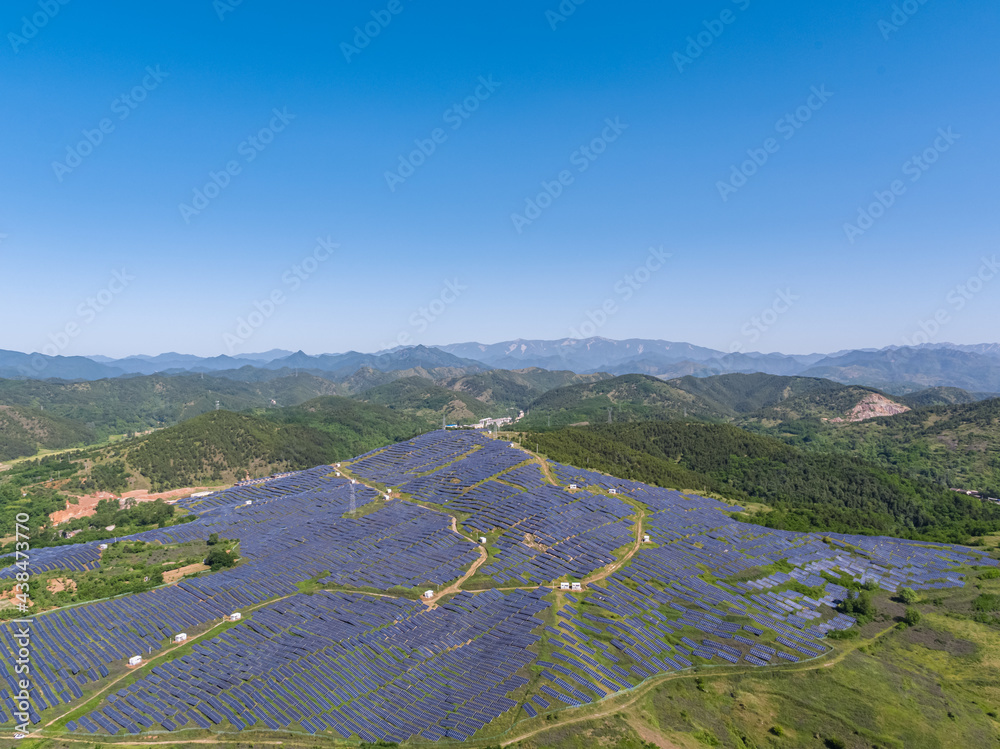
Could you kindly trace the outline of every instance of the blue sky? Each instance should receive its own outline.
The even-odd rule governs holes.
[[[378,349],[385,345],[594,335],[682,340],[717,348],[801,353],[927,341],[996,342],[1000,278],[990,262],[997,251],[998,6],[990,0],[814,4],[749,0],[683,3],[563,3],[355,2],[284,4],[262,0],[187,0],[167,5],[10,0],[0,11],[4,137],[0,152],[0,261],[6,283],[0,302],[0,348],[63,354],[244,353],[277,347],[315,352]]]

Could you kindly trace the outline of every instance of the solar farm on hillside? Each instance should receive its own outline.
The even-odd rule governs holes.
[[[490,738],[540,714],[598,701],[658,676],[709,664],[767,669],[828,654],[827,634],[855,623],[833,609],[847,592],[831,578],[870,582],[888,591],[963,586],[962,566],[998,564],[975,549],[874,537],[784,532],[735,521],[729,514],[740,509],[720,501],[542,461],[514,445],[469,431],[439,431],[358,457],[337,470],[326,465],[180,502],[197,520],[129,537],[168,545],[217,535],[240,541],[238,566],[144,592],[37,614],[30,625],[33,664],[29,722],[34,728],[86,737],[267,730],[382,741]],[[0,724],[12,727],[17,709],[17,624],[0,625]],[[93,570],[101,564],[98,543],[35,550],[31,570]]]

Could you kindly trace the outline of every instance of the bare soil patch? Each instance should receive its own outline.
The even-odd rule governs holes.
[[[49,517],[53,524],[56,525],[76,519],[91,516],[95,513],[98,502],[104,499],[117,499],[116,495],[109,492],[98,492],[91,494],[77,497],[77,504],[72,504],[68,501],[65,509],[51,513]]]
[[[155,493],[151,493],[145,489],[129,491],[119,496],[109,492],[100,492],[79,496],[73,495],[77,500],[77,504],[73,504],[68,501],[65,509],[50,514],[51,521],[55,525],[79,518],[89,517],[95,514],[98,502],[103,499],[119,499],[119,505],[123,499],[132,499],[138,502],[149,502],[159,499],[174,500],[188,496],[193,493],[208,490],[208,487],[191,487]]]
[[[52,593],[58,593],[66,590],[77,591],[77,582],[68,578],[53,578],[47,581],[47,589]]]
[[[176,582],[186,576],[211,569],[208,565],[198,563],[192,564],[173,570],[167,571],[163,573],[163,579],[165,584]]]

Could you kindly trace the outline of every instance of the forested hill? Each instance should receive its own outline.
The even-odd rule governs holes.
[[[662,486],[715,492],[731,499],[767,504],[771,511],[755,517],[753,521],[788,530],[851,532],[961,542],[974,535],[1000,530],[1000,508],[920,481],[903,478],[879,466],[848,455],[819,453],[796,448],[768,436],[753,434],[729,425],[676,422],[656,422],[573,428],[525,435],[524,444],[556,460]]]
[[[203,484],[229,483],[249,475],[255,477],[282,471],[302,469],[349,458],[383,445],[411,438],[431,428],[427,422],[377,406],[329,395],[298,406],[255,414],[212,411],[143,438],[126,441],[90,451],[90,463],[120,467],[130,486],[159,490]]]

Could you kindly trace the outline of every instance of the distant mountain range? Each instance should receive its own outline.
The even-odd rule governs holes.
[[[777,353],[728,353],[687,343],[645,339],[614,340],[596,337],[587,339],[515,340],[492,344],[468,343],[400,348],[374,353],[353,352],[313,355],[282,350],[236,356],[200,357],[175,353],[114,359],[101,356],[48,356],[0,350],[0,379],[29,379],[93,380],[156,374],[204,373],[254,383],[304,372],[340,383],[364,370],[372,374],[404,371],[437,380],[449,374],[454,377],[497,369],[510,370],[533,368],[589,374],[645,374],[665,379],[759,372],[774,375],[816,377],[876,388],[898,396],[932,387],[954,387],[978,394],[1000,393],[1000,344],[956,345],[946,343],[797,355]]]

